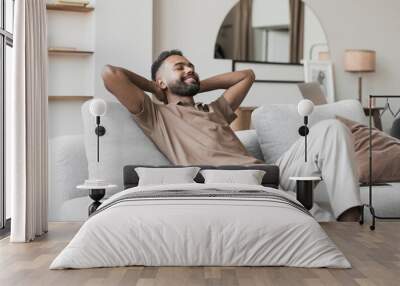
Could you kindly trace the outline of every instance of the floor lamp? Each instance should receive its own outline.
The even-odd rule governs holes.
[[[344,61],[345,71],[355,73],[359,73],[358,84],[358,99],[362,104],[362,78],[361,73],[368,72],[374,72],[376,65],[376,52],[372,50],[350,49],[346,49],[345,54]]]

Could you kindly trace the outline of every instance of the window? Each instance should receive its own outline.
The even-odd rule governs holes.
[[[0,0],[0,226],[1,230],[0,235],[5,231],[5,225],[9,227],[10,207],[10,194],[6,192],[5,185],[4,163],[5,147],[5,122],[4,118],[5,112],[5,98],[11,91],[11,74],[12,64],[13,31],[14,11],[14,0]]]

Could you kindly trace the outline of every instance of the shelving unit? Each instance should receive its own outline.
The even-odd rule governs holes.
[[[78,101],[90,99],[93,96],[76,96],[67,94],[90,94],[93,92],[87,86],[92,84],[87,77],[80,77],[76,75],[82,73],[87,76],[87,72],[93,70],[93,64],[92,60],[76,59],[72,57],[89,57],[94,55],[94,51],[87,47],[92,46],[84,39],[87,39],[87,31],[88,26],[77,26],[77,23],[89,16],[87,13],[94,11],[94,7],[89,5],[87,6],[79,6],[51,3],[47,3],[46,7],[50,16],[49,27],[52,32],[50,34],[48,51],[50,66],[55,68],[55,73],[51,74],[50,80],[59,80],[64,77],[69,82],[69,86],[74,87],[75,83],[82,88],[73,88],[71,89],[66,86],[64,81],[59,82],[64,85],[59,86],[57,81],[51,81],[53,88],[49,90],[49,93],[54,95],[49,95],[49,101],[70,101],[74,100]],[[77,41],[77,37],[71,35],[79,35],[82,31],[85,36],[80,36],[82,41]],[[86,86],[82,86],[81,82],[87,82]],[[67,56],[71,58],[62,58],[62,56]],[[54,94],[65,94],[59,96]],[[50,26],[51,24],[55,24],[55,26]],[[72,66],[76,69],[71,69]],[[85,19],[84,22],[88,23]]]
[[[80,6],[67,5],[55,4],[46,4],[47,11],[48,10],[64,11],[77,12],[81,12],[85,13],[90,12],[94,10],[94,7],[90,6],[84,6],[86,7]]]
[[[59,4],[55,4],[53,0],[47,0],[48,40],[48,95],[49,117],[49,139],[69,134],[83,134],[83,127],[81,117],[81,107],[84,102],[94,97],[94,90],[95,50],[94,46],[95,42],[95,1],[91,0],[91,3],[87,7]]]

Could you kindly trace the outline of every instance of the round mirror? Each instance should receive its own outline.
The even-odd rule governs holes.
[[[230,11],[225,18],[219,30],[215,45],[214,58],[229,59],[241,61],[250,61],[284,63],[291,63],[296,64],[301,62],[301,60],[325,60],[329,59],[329,53],[326,36],[318,19],[310,8],[300,0],[240,0]]]

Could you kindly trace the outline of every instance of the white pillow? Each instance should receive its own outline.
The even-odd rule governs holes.
[[[290,148],[295,141],[299,138],[298,129],[303,123],[303,119],[298,113],[296,104],[272,104],[262,106],[256,109],[252,114],[252,121],[255,127],[263,156],[266,163],[274,164],[279,157]],[[343,100],[335,103],[315,106],[313,113],[309,116],[309,127],[323,120],[329,119],[333,119],[338,115],[363,124],[367,124],[367,119],[360,103],[356,100]]]
[[[233,183],[238,184],[257,185],[261,185],[264,176],[266,172],[262,170],[221,170],[208,169],[200,171],[200,172],[204,178],[206,184],[209,183]]]
[[[134,169],[138,173],[139,179],[138,186],[155,185],[174,184],[195,183],[194,179],[201,168],[197,167],[193,167],[171,168],[154,168],[138,167]]]

